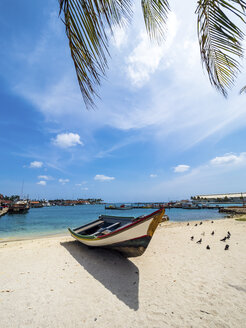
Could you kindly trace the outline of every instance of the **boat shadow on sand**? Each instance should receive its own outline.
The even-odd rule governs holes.
[[[125,303],[131,309],[137,310],[139,306],[138,294],[139,286],[139,270],[131,261],[124,257],[118,252],[106,249],[98,248],[90,248],[76,241],[71,241],[67,242],[62,242],[61,245],[67,249],[67,250],[83,268],[97,280],[121,301]]]

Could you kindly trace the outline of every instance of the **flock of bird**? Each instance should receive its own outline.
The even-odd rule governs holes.
[[[225,242],[230,239],[231,235],[232,234],[228,231],[226,236],[219,241]],[[228,250],[229,249],[229,245],[227,244],[226,243],[224,250]],[[195,243],[200,244],[202,243],[202,238],[201,238]],[[208,245],[207,244],[206,249],[210,250],[210,246]],[[191,236],[191,241],[195,240],[194,239],[194,236]],[[215,233],[213,230],[211,233],[212,237]],[[203,232],[202,234],[204,237],[205,233],[205,232]],[[204,222],[200,222],[200,225],[204,224],[202,223]],[[195,224],[195,226],[198,226],[198,224]],[[187,223],[187,227],[189,224],[190,223]],[[214,223],[212,220],[211,223]]]

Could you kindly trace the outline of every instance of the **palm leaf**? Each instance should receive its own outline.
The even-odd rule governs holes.
[[[227,91],[234,83],[235,78],[240,70],[240,64],[238,59],[243,57],[243,51],[242,42],[244,38],[244,34],[242,31],[229,17],[238,18],[244,23],[246,4],[243,0],[199,0],[196,12],[198,14],[197,25],[202,63],[205,65],[211,84],[225,96],[227,96]]]
[[[68,37],[71,54],[74,64],[80,88],[87,108],[94,105],[94,97],[97,95],[96,88],[100,83],[100,79],[105,74],[105,70],[107,66],[108,44],[108,39],[106,33],[107,27],[112,33],[112,28],[114,24],[121,24],[122,21],[128,21],[131,15],[130,0],[59,0],[60,6],[60,14],[63,13],[63,20],[65,24],[67,37]]]
[[[149,34],[151,39],[156,39],[158,40],[164,36],[166,22],[169,10],[169,4],[167,0],[142,0],[141,5],[142,3],[142,7],[144,19],[147,31]]]
[[[246,93],[246,86],[244,86],[244,87],[240,89],[240,94]]]

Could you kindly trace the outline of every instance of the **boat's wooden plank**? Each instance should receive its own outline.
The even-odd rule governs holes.
[[[89,229],[98,225],[99,225],[105,221],[101,220],[99,221],[97,221],[93,223],[85,225],[81,227],[74,229],[74,232],[79,233],[82,231]]]
[[[130,222],[136,219],[135,217],[126,217],[118,216],[104,215],[100,215],[100,217],[99,218],[110,222],[112,220],[113,223],[113,220],[128,221]]]
[[[91,235],[96,236],[101,233],[104,234],[106,234],[112,232],[111,230],[112,228],[117,226],[120,225],[120,222],[117,222],[111,225],[101,229],[95,233]]]

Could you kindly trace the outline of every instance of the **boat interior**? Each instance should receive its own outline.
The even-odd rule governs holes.
[[[76,228],[73,230],[76,234],[91,236],[99,236],[108,234],[118,229],[128,225],[135,221],[137,219],[134,217],[123,217],[113,216],[101,215],[98,220],[95,221],[86,225]]]

